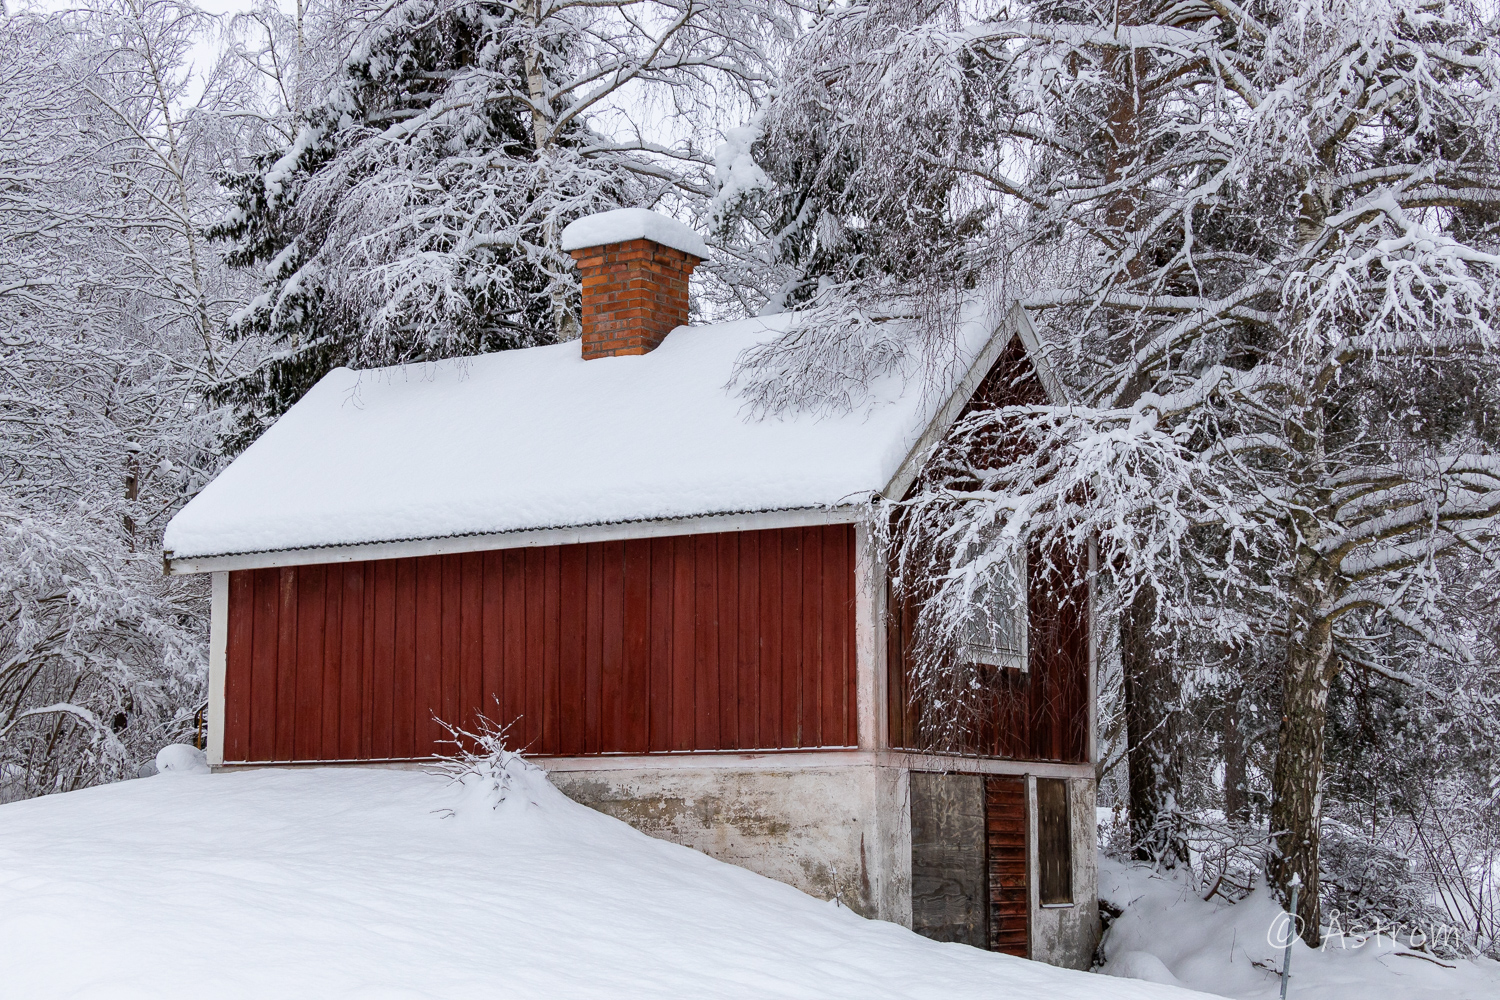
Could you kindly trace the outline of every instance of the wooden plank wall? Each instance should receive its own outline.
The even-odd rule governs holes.
[[[1038,881],[1038,898],[1041,905],[1073,903],[1072,878],[1073,871],[1069,783],[1066,779],[1036,778]]]
[[[989,949],[1029,959],[1029,918],[1030,904],[1028,879],[1026,778],[1017,776],[992,776],[984,778],[989,906]]]
[[[939,744],[922,733],[920,697],[911,684],[909,655],[913,628],[920,606],[889,597],[887,618],[888,720],[892,746],[923,751],[952,752],[1013,759],[1081,763],[1088,760],[1089,692],[1088,588],[1080,584],[1083,554],[1059,549],[1048,552],[1032,551],[1029,556],[1029,672],[995,669],[991,674],[986,710],[961,745]],[[977,408],[1044,403],[1047,396],[1018,338],[1013,338],[964,409],[966,414]],[[1011,445],[998,439],[990,445],[1001,450]],[[922,476],[911,491],[922,488]]]
[[[539,755],[844,747],[856,744],[853,528],[848,525],[670,537],[230,573],[224,757],[228,762],[409,759],[452,750],[437,717],[473,729],[480,713],[510,728],[510,743]]]
[[[1066,553],[1058,552],[1051,557],[1062,565],[1056,573],[1037,572],[1039,556],[1033,554],[1029,596],[1029,671],[993,668],[989,675],[990,688],[984,701],[988,708],[961,746],[940,745],[922,732],[920,693],[912,688],[908,650],[917,609],[892,600],[887,618],[888,717],[892,746],[929,752],[951,752],[1008,759],[1084,763],[1088,760],[1089,705],[1087,587],[1066,585],[1072,573]]]

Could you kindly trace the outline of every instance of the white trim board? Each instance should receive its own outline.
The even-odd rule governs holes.
[[[933,448],[945,437],[960,413],[1009,342],[1014,332],[1010,321],[1002,321],[943,404],[934,415],[916,442],[910,449],[882,493],[887,499],[900,499],[920,472]]]
[[[209,686],[207,708],[207,757],[210,767],[223,764],[225,716],[225,679],[227,663],[228,603],[228,572],[215,571],[211,578],[209,661]]]
[[[712,770],[795,771],[878,766],[910,770],[970,774],[1020,775],[1093,780],[1093,765],[983,758],[890,751],[833,748],[802,751],[722,752],[706,751],[637,755],[624,754],[576,757],[527,757],[529,761],[548,771]],[[265,761],[223,764],[215,770],[234,770],[270,767],[370,767],[404,769],[425,769],[435,764],[435,758],[410,759],[301,761],[289,762]]]
[[[1037,335],[1025,308],[1018,303],[1012,307],[1009,318],[1014,323],[1016,332],[1020,337],[1030,360],[1052,404],[1063,404],[1069,402],[1066,386],[1057,376],[1047,358],[1047,351]]]
[[[858,743],[861,749],[876,750],[889,746],[887,708],[886,595],[886,557],[877,535],[868,523],[861,522],[855,528],[856,691]]]
[[[770,529],[858,522],[862,517],[862,506],[853,504],[837,507],[742,513],[481,534],[198,557],[164,557],[167,574],[174,575],[222,571],[364,561],[628,539]]]
[[[1026,813],[1025,819],[1026,827],[1027,880],[1028,905],[1027,918],[1028,928],[1027,939],[1028,959],[1034,959],[1038,951],[1039,915],[1040,911],[1039,890],[1039,878],[1040,874],[1039,857],[1036,774],[1028,774],[1025,779]]]
[[[1045,359],[1045,352],[1024,308],[1017,302],[1010,307],[984,347],[915,443],[881,494],[888,499],[901,499],[916,479],[932,451],[947,434],[1014,336],[1019,337],[1029,360],[1050,400],[1055,403],[1066,402],[1065,388]]]

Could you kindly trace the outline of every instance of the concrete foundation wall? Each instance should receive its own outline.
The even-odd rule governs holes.
[[[1087,779],[1069,780],[1070,828],[1072,845],[1073,905],[1042,907],[1037,900],[1037,868],[1034,846],[1032,852],[1032,889],[1031,958],[1059,966],[1086,970],[1091,965],[1100,931],[1097,891],[1097,828],[1095,810],[1095,781]],[[1036,810],[1032,809],[1030,844],[1036,845]]]
[[[577,759],[567,762],[542,759],[554,784],[573,799],[623,821],[648,834],[694,848],[720,860],[744,867],[823,899],[837,899],[864,916],[912,926],[912,862],[910,769],[886,764],[777,767],[773,759],[751,766],[587,766]],[[1073,865],[1073,906],[1042,908],[1037,901],[1035,807],[1030,808],[1031,955],[1035,960],[1085,970],[1092,960],[1099,932],[1094,780],[1076,777],[1069,780]],[[1034,800],[1035,782],[1027,782]]]
[[[824,769],[648,768],[622,770],[551,770],[552,782],[573,799],[626,822],[645,833],[678,843],[785,883],[823,899],[837,899],[864,916],[910,925],[910,838],[907,770],[900,768],[855,765]]]

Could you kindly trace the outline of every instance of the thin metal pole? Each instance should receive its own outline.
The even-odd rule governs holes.
[[[1291,893],[1288,934],[1288,940],[1285,948],[1281,978],[1280,1000],[1286,1000],[1290,974],[1289,970],[1293,943],[1298,936],[1297,927],[1297,912],[1300,881],[1295,875],[1290,885]]]

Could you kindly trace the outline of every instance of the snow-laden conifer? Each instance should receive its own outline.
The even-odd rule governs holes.
[[[249,438],[335,364],[369,366],[528,346],[577,336],[577,270],[558,242],[561,228],[580,216],[628,205],[690,211],[710,193],[705,172],[710,160],[695,129],[707,105],[732,104],[764,88],[768,45],[787,29],[773,5],[665,0],[604,2],[405,0],[374,18],[360,36],[333,93],[298,119],[292,141],[260,157],[252,169],[228,177],[238,207],[214,232],[232,240],[231,262],[264,270],[266,288],[233,316],[237,336],[264,335],[280,348],[265,366],[227,392],[247,413]]]

